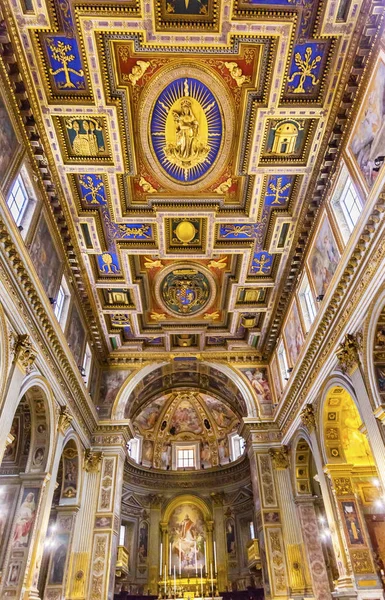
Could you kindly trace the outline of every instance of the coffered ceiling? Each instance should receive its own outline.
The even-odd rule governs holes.
[[[309,0],[249,1],[184,0],[104,1],[53,0],[51,4],[25,0],[14,4],[13,17],[17,25],[37,121],[41,128],[48,165],[55,172],[59,199],[53,215],[67,223],[71,240],[70,256],[77,269],[76,279],[84,292],[84,308],[101,351],[157,352],[254,349],[265,355],[272,349],[319,205],[341,141],[343,126],[336,120],[343,104],[350,108],[355,95],[345,96],[357,62],[364,22],[361,2]]]

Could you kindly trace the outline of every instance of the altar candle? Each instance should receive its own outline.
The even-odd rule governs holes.
[[[179,540],[179,576],[181,576],[181,570],[182,572],[181,566],[182,562],[181,555],[181,543]]]
[[[213,574],[212,563],[211,561],[210,566],[211,580],[212,596],[214,595],[214,591]]]
[[[200,569],[201,585],[201,596],[202,600],[203,600],[203,583],[202,568],[202,564],[200,565]]]
[[[216,543],[214,540],[214,572],[217,573],[217,558],[216,547]]]
[[[174,564],[174,596],[176,599],[176,569]]]
[[[166,582],[167,574],[167,566],[165,563],[164,568],[164,592],[166,596],[167,590],[167,586],[166,588],[167,584]]]
[[[194,545],[195,559],[195,563],[196,577],[198,577],[198,573],[197,556],[197,544],[195,540]]]
[[[204,559],[205,571],[207,575],[207,562],[206,545],[206,541],[204,541]]]
[[[171,575],[171,542],[169,545],[169,575]]]
[[[162,575],[162,560],[163,546],[161,542],[160,547],[160,561],[159,572],[160,578]]]

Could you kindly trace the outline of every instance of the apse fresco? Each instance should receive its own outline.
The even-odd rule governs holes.
[[[43,213],[40,218],[34,238],[30,248],[30,256],[37,272],[39,278],[46,292],[48,297],[56,298],[56,296],[60,283],[63,268],[61,260],[54,243],[45,215]]]
[[[135,420],[136,424],[142,429],[147,430],[152,430],[156,424],[158,419],[161,412],[164,407],[166,401],[166,397],[162,397],[153,402],[138,415]]]
[[[315,290],[316,296],[321,296],[325,295],[330,284],[332,278],[337,268],[340,257],[340,253],[328,220],[327,216],[325,215],[318,230],[308,258],[308,265]]]
[[[204,395],[205,402],[210,411],[213,416],[216,423],[220,428],[225,428],[229,426],[237,417],[224,403],[210,397],[206,395]]]
[[[170,516],[168,526],[171,549],[171,561],[172,573],[175,565],[176,573],[180,573],[184,576],[195,577],[196,572],[200,573],[200,568],[205,569],[204,543],[206,539],[206,535],[205,522],[203,514],[199,507],[194,504],[186,502],[181,504],[176,507]]]
[[[350,149],[368,188],[373,186],[378,176],[384,162],[385,150],[385,132],[384,128],[385,112],[385,63],[381,57],[370,83],[366,89],[366,95],[360,110],[356,119],[350,143]]]
[[[198,414],[194,406],[187,400],[182,400],[177,406],[171,418],[170,425],[175,431],[176,435],[183,432],[191,432],[198,436],[202,431],[202,424]]]
[[[284,329],[284,334],[289,362],[291,366],[295,365],[305,340],[302,326],[299,314],[296,300],[294,299],[290,309]]]

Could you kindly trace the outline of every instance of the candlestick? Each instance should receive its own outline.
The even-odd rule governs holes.
[[[203,600],[203,585],[202,568],[202,564],[200,565],[200,569],[201,585],[201,596],[202,600]]]
[[[162,575],[162,563],[163,555],[162,557],[163,551],[163,545],[161,542],[160,547],[160,559],[159,572],[160,578]]]
[[[196,578],[198,577],[198,573],[197,556],[197,544],[195,540],[194,544],[195,560],[195,564]]]
[[[216,547],[216,543],[214,540],[214,569],[215,575],[217,572],[217,558]]]
[[[213,576],[212,561],[210,564],[211,583],[212,593],[212,597],[214,594],[214,589]]]
[[[181,576],[182,569],[181,568],[182,561],[181,556],[181,543],[179,540],[179,576]]]
[[[169,545],[169,575],[171,575],[171,542]]]
[[[174,596],[176,599],[176,569],[174,564]]]
[[[207,576],[207,554],[206,545],[206,541],[204,541],[204,554],[205,572]]]
[[[167,566],[165,563],[164,568],[164,592],[166,596],[167,590],[166,586],[167,586],[166,580],[167,576]]]

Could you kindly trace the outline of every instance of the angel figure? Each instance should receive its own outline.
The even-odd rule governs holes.
[[[138,60],[137,62],[132,68],[131,72],[128,77],[133,86],[135,86],[138,81],[144,74],[150,65],[150,63],[146,61]]]

